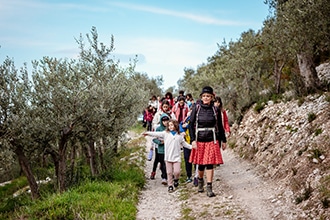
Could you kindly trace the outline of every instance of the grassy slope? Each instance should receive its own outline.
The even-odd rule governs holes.
[[[0,187],[1,198],[0,207],[0,219],[96,219],[135,219],[139,192],[145,183],[143,168],[144,157],[142,145],[144,138],[136,139],[129,142],[127,148],[122,149],[119,157],[112,159],[113,165],[111,169],[106,172],[102,178],[95,180],[88,180],[78,186],[71,188],[67,191],[61,194],[52,192],[53,187],[45,186],[48,190],[44,190],[41,199],[36,201],[31,201],[28,193],[21,194],[20,196],[13,198],[12,195],[15,191],[27,185],[25,177],[18,179],[21,181],[15,181],[11,184]],[[139,125],[131,129],[132,131],[139,134],[144,129]],[[18,184],[21,182],[25,184]]]

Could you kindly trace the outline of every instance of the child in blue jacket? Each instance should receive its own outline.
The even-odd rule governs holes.
[[[162,180],[162,184],[166,185],[167,183],[167,178],[166,167],[164,159],[165,150],[164,147],[164,139],[154,138],[153,141],[158,147],[155,148],[155,157],[153,165],[152,173],[150,178],[153,179],[155,178],[156,171],[158,163],[160,163],[161,176]],[[160,124],[156,129],[156,131],[165,131],[168,124],[169,119],[170,119],[168,115],[165,113],[163,113],[160,117]]]

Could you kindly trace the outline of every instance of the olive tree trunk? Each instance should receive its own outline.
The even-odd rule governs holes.
[[[34,200],[40,197],[40,195],[37,183],[32,172],[32,170],[30,166],[28,158],[25,155],[22,146],[17,146],[14,151],[18,158],[19,163],[22,170],[25,175],[26,176],[29,183],[30,188],[31,192],[31,196],[33,200]]]
[[[308,53],[298,53],[297,56],[300,73],[304,79],[305,86],[307,89],[307,91],[315,91],[320,85],[320,81],[317,75],[314,62],[312,56],[307,54]]]

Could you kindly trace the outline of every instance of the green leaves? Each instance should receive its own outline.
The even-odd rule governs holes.
[[[77,42],[81,51],[79,59],[59,59],[45,56],[40,61],[33,61],[33,71],[29,78],[26,68],[22,68],[21,73],[16,69],[12,60],[6,59],[0,67],[0,83],[1,87],[0,112],[0,133],[1,155],[14,151],[16,145],[22,146],[29,157],[30,163],[36,166],[41,166],[40,158],[46,152],[53,152],[52,156],[61,155],[63,160],[67,159],[69,152],[74,155],[70,159],[74,165],[75,161],[84,161],[83,146],[90,146],[90,142],[94,141],[98,143],[102,140],[106,145],[99,152],[118,147],[118,141],[123,133],[136,122],[137,117],[145,106],[145,102],[149,97],[149,92],[145,84],[151,80],[143,78],[138,79],[133,64],[126,68],[119,67],[119,62],[113,61],[114,39],[112,35],[109,45],[98,42],[97,28],[93,27],[90,34],[86,34],[86,39],[81,35]],[[98,155],[101,162],[103,155]],[[58,158],[53,158],[54,163]],[[9,162],[2,159],[3,163]]]

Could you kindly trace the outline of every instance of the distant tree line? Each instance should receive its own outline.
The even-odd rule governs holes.
[[[268,99],[272,96],[279,96],[288,91],[294,91],[296,96],[301,96],[324,89],[329,89],[329,85],[322,84],[318,78],[315,67],[320,64],[329,60],[330,54],[330,3],[326,0],[266,0],[265,3],[269,5],[270,14],[264,22],[262,29],[258,31],[248,30],[242,33],[238,41],[220,44],[218,51],[212,56],[208,58],[207,63],[199,65],[196,70],[189,68],[185,69],[184,77],[178,83],[182,89],[192,92],[197,97],[201,88],[206,85],[214,87],[216,94],[222,98],[226,107],[236,121],[239,121],[247,108],[262,99]]]
[[[114,40],[113,35],[109,46],[99,42],[97,30],[93,27],[90,33],[76,39],[80,49],[79,58],[70,60],[45,57],[38,61],[33,61],[32,74],[29,74],[26,65],[19,70],[15,67],[12,59],[6,58],[0,66],[0,158],[1,172],[5,177],[7,172],[12,172],[13,163],[18,161],[22,173],[27,177],[31,190],[32,199],[38,198],[40,194],[36,179],[45,178],[42,173],[49,174],[49,170],[54,170],[51,177],[55,179],[55,187],[59,192],[63,192],[70,186],[79,182],[85,171],[83,167],[89,167],[88,175],[96,177],[109,168],[112,156],[116,154],[123,134],[136,122],[151,94],[158,90],[163,78],[149,79],[147,75],[135,72],[135,59],[128,67],[124,68],[119,65],[119,61],[115,61],[111,58],[114,48]]]

